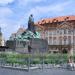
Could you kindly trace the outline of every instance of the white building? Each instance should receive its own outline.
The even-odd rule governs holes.
[[[38,22],[37,21],[37,25],[39,25],[43,27],[42,29],[37,27],[37,29],[41,34],[41,38],[47,39],[49,47],[49,52],[56,52],[54,53],[59,52],[69,52],[73,50],[74,52],[75,50],[75,16],[61,16],[63,17],[52,18],[48,18],[41,20]]]

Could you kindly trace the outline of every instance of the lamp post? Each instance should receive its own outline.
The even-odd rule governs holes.
[[[31,60],[30,53],[31,55],[31,41],[30,43],[31,39],[30,41],[31,38],[28,38],[29,42],[28,47],[28,57],[29,55],[28,60],[28,71],[29,71]]]

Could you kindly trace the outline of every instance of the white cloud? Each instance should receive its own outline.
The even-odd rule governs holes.
[[[5,18],[13,14],[13,12],[10,8],[6,7],[0,7],[0,16],[1,20],[3,18]]]
[[[2,23],[0,20],[0,26],[2,29],[2,31],[3,35],[6,40],[9,39],[9,38],[11,34],[16,32],[20,27],[20,25],[15,24],[17,23],[12,23],[9,19],[8,23],[7,20],[4,20]]]
[[[18,0],[19,5],[22,6],[29,5],[29,2],[31,4],[36,3],[43,2],[47,0]]]
[[[6,5],[6,4],[14,2],[14,0],[0,0],[0,5]]]
[[[0,23],[0,27],[5,29],[7,26],[8,25],[4,23]]]
[[[21,0],[23,1],[19,0],[19,2],[26,3],[32,2],[36,2],[47,1],[45,0]]]
[[[31,9],[28,13],[29,14],[25,14],[29,16],[30,14],[34,14],[35,18],[36,17],[40,16],[44,14],[46,15],[50,13],[56,14],[60,14],[61,12],[61,14],[65,12],[63,11],[68,11],[64,9],[67,8],[72,2],[71,1],[67,1],[67,2],[57,4],[53,5],[55,4],[51,5],[43,6],[37,6]]]
[[[40,2],[45,1],[47,0],[31,0],[34,2]]]

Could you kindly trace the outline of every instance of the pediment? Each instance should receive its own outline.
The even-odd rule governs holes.
[[[60,24],[57,26],[57,28],[62,29],[72,29],[73,27],[72,23],[66,22],[64,22]]]

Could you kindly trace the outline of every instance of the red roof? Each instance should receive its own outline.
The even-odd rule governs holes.
[[[40,25],[43,24],[48,23],[61,22],[66,20],[69,21],[74,21],[75,20],[75,16],[63,16],[59,17],[51,18],[46,18],[41,20],[36,23]]]

